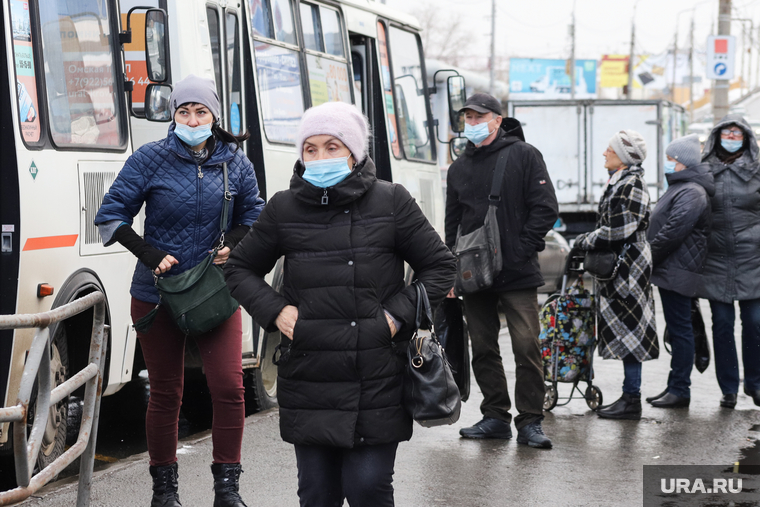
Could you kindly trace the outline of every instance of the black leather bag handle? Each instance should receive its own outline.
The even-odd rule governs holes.
[[[417,279],[414,283],[417,298],[415,322],[415,330],[420,329],[424,329],[428,330],[432,328],[433,322],[433,318],[432,311],[427,293],[422,282]]]

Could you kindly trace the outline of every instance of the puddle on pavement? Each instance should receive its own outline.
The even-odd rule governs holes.
[[[754,440],[751,446],[740,450],[742,457],[734,466],[731,470],[734,472],[751,475],[760,475],[760,440]],[[760,425],[753,425],[750,429],[750,431],[760,431]]]

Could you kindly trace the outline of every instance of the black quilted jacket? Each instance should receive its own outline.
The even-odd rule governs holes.
[[[275,320],[285,305],[295,305],[299,310],[289,359],[279,365],[278,390],[281,434],[284,441],[307,445],[326,445],[347,448],[359,445],[377,445],[410,439],[413,423],[402,407],[404,360],[394,352],[384,309],[402,323],[393,341],[409,340],[413,331],[416,299],[413,288],[404,286],[405,260],[425,286],[432,305],[438,304],[454,284],[455,260],[404,186],[376,180],[374,163],[368,159],[339,184],[324,191],[301,179],[302,165],[298,163],[288,190],[274,194],[247,236],[234,249],[224,271],[232,294],[263,328],[276,331]],[[284,259],[284,294],[278,294],[263,279],[282,255]],[[328,204],[321,204],[326,194]]]
[[[710,197],[715,194],[714,180],[708,164],[703,164],[666,175],[669,187],[657,204],[651,216],[647,237],[651,247],[653,266],[651,283],[659,287],[676,292],[685,296],[693,297],[697,295],[700,274],[703,270],[706,256],[711,212]]]

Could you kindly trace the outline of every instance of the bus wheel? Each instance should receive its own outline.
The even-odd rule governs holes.
[[[35,474],[50,464],[64,452],[67,435],[68,401],[68,396],[55,405],[50,407],[47,424],[43,433],[42,441],[35,468]],[[65,330],[65,326],[61,323],[55,329],[50,351],[50,359],[51,379],[56,387],[67,380],[69,367],[68,349]],[[36,411],[37,386],[33,391],[27,421],[28,431],[30,433]]]
[[[272,363],[275,348],[280,341],[280,332],[267,333],[262,330],[261,334],[264,341],[262,345],[262,356],[258,367],[250,370],[245,370],[244,382],[245,392],[246,415],[278,406],[277,399],[277,366]]]

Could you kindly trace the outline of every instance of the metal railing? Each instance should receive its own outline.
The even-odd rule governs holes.
[[[0,408],[0,422],[13,422],[13,443],[17,488],[0,493],[0,505],[11,505],[24,500],[36,492],[54,478],[77,458],[81,456],[77,503],[77,507],[85,507],[89,505],[103,376],[106,353],[105,296],[100,292],[94,292],[78,300],[44,313],[8,315],[0,316],[0,329],[38,328],[28,354],[21,380],[16,406]],[[48,327],[94,307],[94,314],[88,365],[56,388],[50,370],[52,338]],[[84,405],[77,442],[37,474],[32,477],[51,409],[83,385],[85,385]],[[34,385],[38,386],[32,428],[27,436],[27,418]]]

